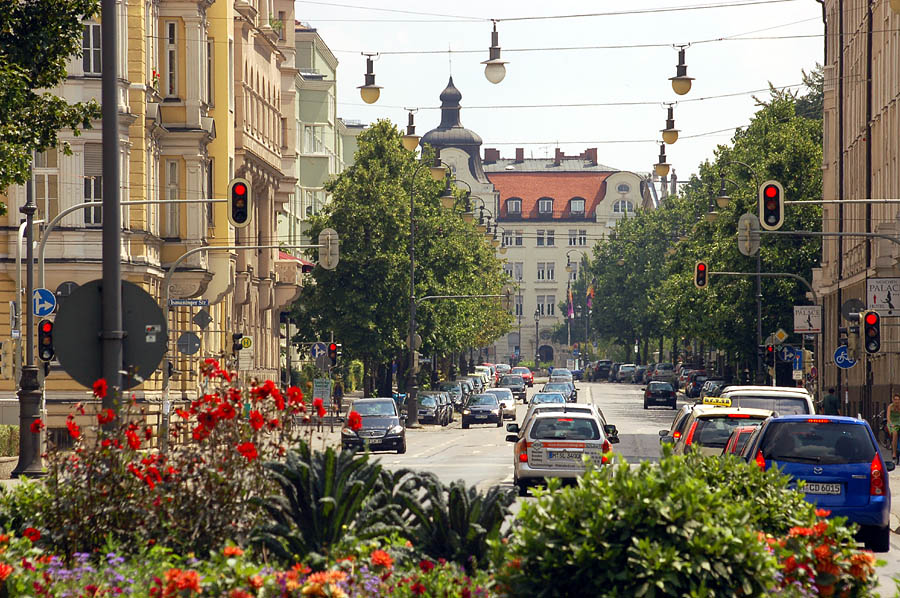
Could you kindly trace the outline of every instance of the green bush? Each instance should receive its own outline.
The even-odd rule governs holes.
[[[776,471],[765,471],[735,459],[704,458],[698,455],[674,456],[666,455],[657,466],[646,462],[635,468],[617,459],[609,468],[588,470],[575,487],[560,488],[557,480],[551,482],[546,492],[539,491],[536,502],[524,502],[506,543],[493,542],[499,582],[508,587],[511,596],[687,596],[766,595],[776,584],[777,560],[759,539],[759,530],[783,530],[793,522],[815,520],[814,510],[795,492],[787,490],[785,477]]]

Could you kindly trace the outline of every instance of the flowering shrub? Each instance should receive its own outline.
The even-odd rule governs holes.
[[[66,424],[75,446],[72,452],[51,451],[47,456],[48,471],[45,500],[37,502],[32,523],[44,532],[44,544],[65,556],[93,551],[109,538],[134,551],[159,542],[185,554],[189,552],[204,553],[230,539],[243,541],[256,523],[262,511],[252,499],[265,493],[267,484],[262,461],[279,457],[300,436],[300,429],[292,424],[293,416],[308,419],[301,390],[291,387],[285,398],[271,380],[243,392],[231,385],[232,375],[211,358],[203,363],[204,395],[174,412],[169,432],[173,441],[167,454],[155,449],[155,431],[144,423],[145,411],[132,401],[125,404],[118,418],[111,408],[99,411],[94,434],[84,434],[71,413]],[[94,384],[94,395],[101,399],[109,389],[103,379]],[[85,414],[85,405],[77,405],[77,412]]]

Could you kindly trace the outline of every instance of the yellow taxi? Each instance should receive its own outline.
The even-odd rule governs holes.
[[[758,425],[773,414],[769,410],[753,408],[732,407],[730,399],[721,397],[705,397],[702,402],[694,407],[683,427],[684,432],[675,442],[673,449],[674,454],[684,454],[693,449],[705,455],[721,455],[733,430],[739,426]]]

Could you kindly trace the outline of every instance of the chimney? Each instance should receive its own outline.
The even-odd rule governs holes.
[[[516,148],[515,153],[515,162],[519,163],[524,162],[524,148]]]
[[[498,149],[492,148],[485,148],[484,153],[484,163],[493,163],[497,162],[500,158],[500,153]]]
[[[556,148],[555,150],[554,165],[558,167],[561,163],[561,161],[564,156],[564,154],[560,148]]]
[[[589,161],[592,166],[597,166],[598,164],[597,152],[597,148],[588,148],[585,152],[585,156],[587,161]]]

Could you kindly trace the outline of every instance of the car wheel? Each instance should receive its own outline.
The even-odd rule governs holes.
[[[884,553],[890,551],[890,526],[872,527],[865,528],[865,547],[874,552]]]
[[[469,428],[469,424],[467,422],[463,422],[462,424],[462,428],[464,429],[468,429]]]
[[[397,454],[402,454],[406,453],[407,448],[405,438],[400,448],[397,449]]]
[[[648,409],[648,403],[645,401],[644,400],[643,407],[645,410]]]
[[[517,487],[519,497],[528,497],[528,488],[527,484],[517,481],[514,482]]]

